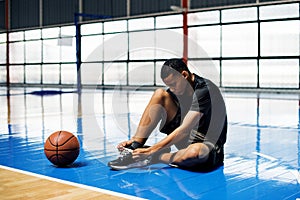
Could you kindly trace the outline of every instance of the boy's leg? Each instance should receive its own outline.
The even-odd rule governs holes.
[[[157,89],[152,96],[148,104],[145,109],[143,114],[141,118],[135,134],[132,139],[136,142],[140,143],[142,145],[144,144],[152,132],[161,120],[161,124],[167,123],[173,119],[177,113],[178,107],[174,100],[172,98],[170,94],[165,90],[161,89]]]
[[[218,167],[223,165],[224,156],[224,152],[223,147],[219,147],[212,144],[213,143],[207,142],[209,143],[195,143],[190,145],[185,149],[179,150],[178,152],[172,153],[166,153],[161,155],[160,160],[163,162],[167,164],[173,165],[184,169],[210,171],[215,169]]]
[[[193,143],[195,144],[190,144],[187,148],[183,149],[180,150],[174,153],[169,153],[163,154],[160,158],[161,161],[168,164],[172,164],[183,168],[191,168],[200,164],[206,162],[209,156],[210,149],[206,144],[202,143]]]
[[[108,162],[108,166],[109,166],[113,169],[117,170],[126,169],[139,166],[140,163],[136,162],[132,159],[132,155],[128,149],[132,149],[141,148],[144,144],[152,132],[161,119],[163,123],[167,123],[172,120],[175,116],[178,110],[177,105],[168,92],[162,89],[157,89],[154,93],[149,102],[142,116],[137,129],[136,134],[132,137],[131,141],[126,141],[120,144],[119,144],[118,148],[121,149],[121,155],[118,159]],[[146,163],[141,163],[143,165]],[[127,149],[124,149],[125,146]]]

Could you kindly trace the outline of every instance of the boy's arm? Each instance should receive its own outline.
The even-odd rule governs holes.
[[[134,150],[133,155],[135,159],[141,158],[146,156],[146,157],[164,148],[169,147],[174,144],[185,138],[187,134],[189,134],[192,129],[198,125],[200,120],[203,115],[204,114],[196,111],[189,111],[185,117],[181,125],[170,134],[159,142],[148,148],[144,149],[138,149]]]

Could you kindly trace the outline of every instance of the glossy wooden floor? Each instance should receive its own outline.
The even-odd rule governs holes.
[[[116,146],[120,141],[127,139],[133,134],[143,110],[153,92],[148,91],[84,90],[81,96],[71,91],[41,92],[41,88],[19,88],[11,89],[8,94],[5,88],[0,88],[0,167],[0,199],[18,199],[22,196],[33,195],[35,199],[44,199],[44,195],[50,198],[67,199],[75,199],[80,196],[86,199],[95,195],[94,199],[116,198],[141,199],[154,199],[187,200],[191,199],[224,200],[241,199],[262,200],[298,200],[300,196],[300,123],[299,94],[224,93],[229,122],[227,142],[225,146],[225,158],[224,165],[214,171],[206,173],[186,171],[161,164],[153,165],[144,168],[121,171],[112,171],[107,166],[107,162],[118,157]],[[73,164],[66,168],[58,168],[52,165],[46,158],[43,151],[43,145],[48,136],[58,130],[66,130],[76,134],[81,146],[79,157]],[[156,129],[153,136],[148,141],[149,146],[165,137]],[[65,189],[60,192],[61,184]],[[12,172],[17,177],[11,178]],[[102,196],[99,191],[109,196]],[[57,196],[52,196],[54,190]],[[78,191],[78,195],[72,195]]]
[[[91,188],[87,189],[87,187],[81,187],[75,184],[64,182],[60,180],[50,179],[47,177],[38,176],[24,172],[13,170],[6,168],[0,167],[0,199],[4,200],[5,199],[27,200],[31,199],[38,200],[67,200],[65,199],[80,200],[84,199],[87,200],[93,199],[112,200],[117,200],[130,199],[117,196],[109,195]]]

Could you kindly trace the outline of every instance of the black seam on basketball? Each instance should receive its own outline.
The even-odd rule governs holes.
[[[58,147],[58,143],[60,136],[60,135],[62,131],[59,131],[58,135],[56,139],[56,145],[54,146]]]
[[[52,157],[56,156],[56,154],[52,154],[54,155],[49,156],[49,159],[54,158]]]
[[[62,146],[74,137],[76,136],[73,135],[69,138],[63,143],[60,145],[58,145],[58,141],[61,133],[63,131],[59,131],[58,135],[56,139],[56,144],[55,144],[50,140],[50,136],[48,139],[51,145],[55,147],[57,147]]]
[[[63,150],[60,149],[58,150],[59,152],[62,151],[71,151],[78,150],[81,148],[74,148],[70,149],[61,149]],[[43,150],[48,151],[57,151],[56,149],[48,149],[46,148]]]
[[[50,136],[48,139],[51,145],[55,147],[57,147],[57,145],[60,133],[61,133],[61,130],[58,134],[58,135],[56,139],[56,144],[55,144],[52,142]]]
[[[57,162],[58,158],[58,155],[56,154],[54,154],[50,156],[49,157],[48,159],[54,164],[55,163],[57,163],[51,159],[54,157],[56,160]]]
[[[44,149],[44,151],[56,151],[56,149]]]
[[[76,136],[73,135],[69,138],[63,143],[59,145],[57,143],[57,147],[62,146],[72,139],[72,138]]]
[[[56,154],[57,158],[57,165],[59,166],[63,166],[68,165],[75,161],[77,158],[77,157],[74,159],[75,158],[71,159],[70,159],[62,154]]]
[[[51,145],[55,147],[56,145],[52,143],[51,139],[50,138],[49,136],[48,141],[49,141]]]
[[[61,154],[59,155],[64,159],[68,160],[69,162],[74,161],[75,161],[73,157],[73,159],[69,159],[71,158],[65,156]]]
[[[59,154],[56,154],[57,164],[58,165],[62,165],[62,163],[59,158]]]
[[[56,156],[59,163],[58,152],[58,142],[61,132],[62,131],[59,131],[56,141]]]

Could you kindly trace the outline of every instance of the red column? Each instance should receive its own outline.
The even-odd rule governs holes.
[[[183,36],[184,34],[183,43],[183,59],[187,64],[188,56],[188,25],[187,27],[188,21],[187,13],[188,11],[188,0],[182,0],[181,3],[183,5],[181,5],[183,9]]]

